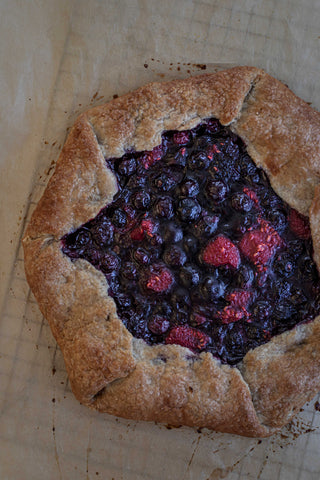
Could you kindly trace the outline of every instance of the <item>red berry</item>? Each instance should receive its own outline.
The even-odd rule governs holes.
[[[210,337],[201,331],[188,326],[177,326],[172,329],[169,333],[165,340],[166,344],[177,344],[190,349],[194,351],[200,351],[204,349],[208,345],[210,341]]]
[[[246,187],[244,187],[243,191],[254,203],[257,208],[261,207],[260,206],[260,203],[257,195],[255,191],[250,189]]]
[[[130,235],[133,241],[134,240],[141,241],[144,239],[145,235],[148,237],[153,237],[153,236],[156,231],[158,227],[158,225],[150,220],[151,219],[144,219],[143,221],[142,219],[140,226],[137,227],[131,231]]]
[[[220,266],[231,266],[237,268],[240,263],[240,255],[238,249],[229,239],[222,235],[220,235],[214,240],[209,242],[203,252],[203,259],[206,263],[217,267]]]
[[[179,145],[186,145],[189,143],[190,139],[190,134],[187,132],[182,131],[178,132],[173,135],[173,142]]]
[[[132,230],[130,234],[131,239],[137,241],[142,241],[144,237],[144,230],[139,226]]]
[[[162,158],[163,153],[162,144],[158,146],[154,147],[152,151],[148,151],[144,152],[142,156],[141,155],[140,160],[144,168],[147,170],[158,161]]]
[[[226,297],[227,301],[229,301],[232,306],[241,308],[242,307],[246,308],[252,300],[252,294],[250,291],[246,290],[235,290],[232,292]]]
[[[308,218],[304,216],[298,212],[294,209],[291,209],[289,215],[289,224],[292,231],[299,237],[303,239],[307,239],[310,238],[311,234]]]
[[[239,245],[240,251],[256,265],[263,265],[267,263],[279,247],[283,246],[284,242],[279,235],[268,222],[264,220],[260,220],[260,227],[253,231],[245,233]]]
[[[150,271],[150,274],[147,280],[146,285],[147,289],[157,293],[161,293],[167,291],[172,286],[173,282],[173,277],[171,273],[167,268],[163,267],[159,267],[153,266]]]
[[[245,308],[238,308],[235,306],[230,305],[232,306],[227,306],[220,312],[219,313],[219,317],[222,323],[225,324],[233,323],[243,319],[248,316],[248,313]]]
[[[153,161],[155,162],[161,159],[163,154],[163,149],[162,145],[157,145],[159,146],[154,147],[151,153],[152,153]]]
[[[141,227],[142,229],[148,237],[152,237],[156,231],[158,226],[158,225],[151,220],[149,219],[143,219],[141,223]]]

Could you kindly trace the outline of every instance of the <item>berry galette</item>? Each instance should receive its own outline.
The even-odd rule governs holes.
[[[217,73],[166,83],[154,83],[82,114],[69,134],[53,175],[33,215],[24,237],[26,274],[33,292],[62,350],[73,391],[81,403],[105,412],[131,418],[202,427],[249,436],[269,436],[288,422],[304,403],[320,390],[320,280],[317,266],[320,262],[320,115],[278,81],[257,68],[239,67]]]

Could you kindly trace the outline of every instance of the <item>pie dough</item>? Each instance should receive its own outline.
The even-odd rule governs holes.
[[[237,67],[225,71],[164,83],[153,83],[88,111],[77,119],[62,150],[54,173],[32,216],[23,239],[27,280],[62,351],[73,392],[80,402],[94,409],[127,418],[201,427],[248,436],[268,437],[291,420],[304,404],[320,390],[320,317],[273,338],[267,343],[248,352],[242,361],[234,367],[223,365],[209,353],[201,353],[195,361],[187,348],[176,345],[148,345],[142,340],[133,337],[118,318],[114,301],[108,295],[108,286],[104,275],[85,260],[72,261],[61,251],[61,238],[95,216],[107,204],[111,202],[117,190],[116,178],[105,162],[105,158],[120,157],[128,150],[151,150],[160,143],[163,130],[189,130],[206,118],[215,117],[242,138],[253,161],[266,172],[275,192],[291,206],[310,218],[315,260],[320,266],[320,114],[295,95],[283,84],[259,69],[252,67]]]

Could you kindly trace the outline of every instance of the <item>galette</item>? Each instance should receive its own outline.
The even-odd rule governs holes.
[[[289,88],[263,71],[253,67],[237,67],[223,71],[169,82],[150,84],[88,111],[78,118],[69,134],[49,183],[31,218],[23,239],[27,280],[62,351],[73,392],[80,402],[97,410],[127,418],[198,427],[248,436],[269,436],[286,424],[320,388],[320,114],[291,92]]]

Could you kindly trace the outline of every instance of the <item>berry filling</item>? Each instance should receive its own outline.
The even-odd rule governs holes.
[[[272,189],[264,171],[257,168],[248,155],[242,140],[215,119],[209,119],[191,130],[163,132],[161,145],[151,151],[126,153],[122,158],[106,159],[107,164],[117,177],[119,190],[112,203],[103,208],[96,217],[62,239],[62,251],[72,259],[84,258],[104,274],[109,286],[108,294],[114,298],[119,316],[132,334],[150,344],[160,343],[181,345],[195,352],[208,351],[225,363],[233,365],[241,360],[247,351],[269,341],[271,337],[312,319],[320,313],[320,285],[318,272],[312,257],[313,251],[308,220],[281,200]]]

